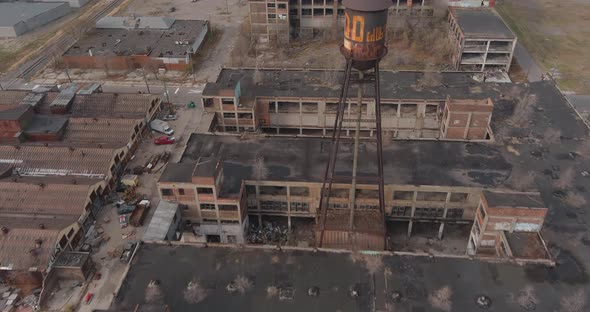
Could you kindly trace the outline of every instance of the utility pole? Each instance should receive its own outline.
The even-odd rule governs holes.
[[[145,74],[145,69],[142,70],[142,71],[144,79],[148,93],[148,94],[151,93],[147,79],[146,72]]]

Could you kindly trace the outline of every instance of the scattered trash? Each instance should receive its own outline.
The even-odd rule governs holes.
[[[319,287],[315,286],[313,286],[308,289],[308,295],[314,297],[320,296],[319,295],[319,291],[320,291]]]
[[[287,243],[290,233],[290,232],[286,226],[282,226],[268,222],[264,222],[262,228],[254,225],[250,225],[247,237],[247,241],[252,244],[274,244],[283,245]]]
[[[290,287],[282,287],[284,288],[280,288],[279,295],[279,300],[292,300],[294,297],[294,292],[295,292],[294,288]]]
[[[392,300],[394,303],[398,303],[400,302],[402,298],[402,294],[400,292],[396,291],[395,291],[393,292],[392,292],[391,296]]]
[[[490,298],[488,296],[484,295],[479,295],[476,299],[476,303],[478,307],[486,309],[490,307],[491,307],[492,302]]]
[[[359,295],[359,288],[360,288],[358,284],[354,284],[356,285],[351,286],[349,290],[349,296],[354,299],[358,299]]]

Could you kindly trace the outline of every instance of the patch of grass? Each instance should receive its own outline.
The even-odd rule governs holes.
[[[590,12],[590,8],[579,5],[579,1],[571,0],[564,0],[559,2],[544,0],[506,0],[495,7],[498,12],[517,36],[520,43],[524,45],[528,51],[544,71],[555,73],[555,77],[561,88],[579,93],[590,93],[590,59],[579,57],[590,53],[590,43],[588,39],[590,35],[590,23],[587,17]]]

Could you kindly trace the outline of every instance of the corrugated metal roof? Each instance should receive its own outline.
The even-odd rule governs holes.
[[[63,142],[72,145],[86,145],[93,144],[99,147],[122,147],[129,143],[134,132],[134,128],[142,122],[142,119],[118,119],[74,118],[70,118]]]
[[[0,233],[0,267],[12,270],[31,270],[36,268],[39,271],[44,271],[47,267],[51,256],[55,249],[59,234],[59,230],[55,230],[9,229],[8,234]],[[37,248],[37,239],[41,244]]]
[[[0,146],[0,164],[10,164],[20,175],[27,176],[60,176],[83,177],[102,179],[106,177],[110,170],[110,165],[114,155],[115,149],[87,148],[51,147],[37,146]]]
[[[178,210],[178,204],[165,201],[160,201],[158,206],[154,213],[154,214],[146,231],[143,238],[144,241],[157,241],[164,240],[169,230],[173,223],[174,216]]]
[[[12,217],[21,214],[26,217],[39,216],[75,216],[76,218],[71,223],[81,216],[89,200],[90,193],[93,188],[93,185],[51,184],[45,185],[41,184],[37,184],[6,182],[0,182],[0,215]]]

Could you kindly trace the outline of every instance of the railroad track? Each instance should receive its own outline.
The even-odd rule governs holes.
[[[53,56],[61,55],[75,43],[77,39],[72,37],[67,34],[64,34],[54,42],[37,56],[21,65],[18,69],[6,75],[7,81],[1,84],[3,87],[8,88],[21,80],[28,80],[47,65]],[[93,25],[101,18],[105,16],[125,0],[114,0],[100,10],[92,14],[88,22]]]

